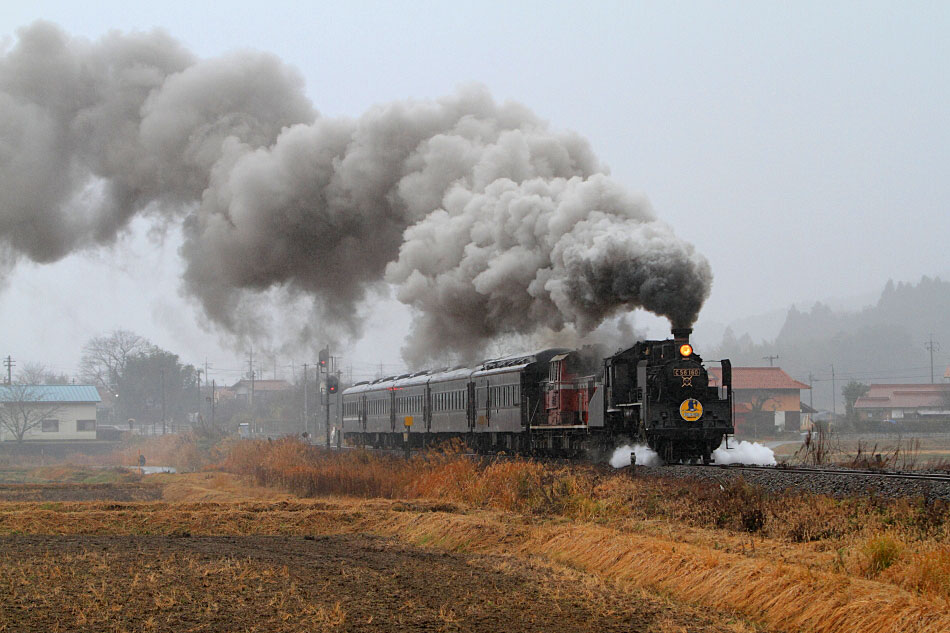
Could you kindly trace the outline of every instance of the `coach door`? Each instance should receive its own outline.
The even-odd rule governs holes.
[[[396,431],[396,407],[395,388],[390,388],[389,393],[389,410],[391,427],[391,431],[394,432]]]
[[[475,382],[472,381],[467,384],[466,410],[469,430],[473,430],[475,426],[477,417],[476,388]]]
[[[488,377],[475,380],[475,403],[476,407],[475,414],[475,431],[484,430],[490,425],[490,389]]]
[[[359,429],[365,434],[367,426],[367,399],[366,395],[361,395],[358,400]]]
[[[432,394],[428,382],[424,385],[423,406],[423,426],[425,431],[428,432],[431,430],[432,414]]]

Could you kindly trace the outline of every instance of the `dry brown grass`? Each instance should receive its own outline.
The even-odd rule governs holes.
[[[240,441],[229,438],[215,444],[191,432],[156,436],[124,435],[125,439],[111,452],[103,455],[88,455],[80,453],[71,453],[61,460],[60,467],[78,467],[139,466],[139,455],[146,457],[146,466],[171,466],[179,472],[192,472],[199,471],[224,459],[233,447],[239,445]]]
[[[236,445],[222,465],[227,471],[254,476],[259,486],[276,486],[305,497],[343,495],[367,498],[427,499],[524,515],[571,519],[640,531],[667,532],[670,541],[690,528],[701,546],[754,552],[756,540],[748,539],[752,533],[766,552],[787,561],[806,561],[809,569],[838,573],[854,579],[874,578],[920,594],[950,601],[950,570],[945,553],[950,537],[950,504],[918,499],[891,500],[869,497],[839,499],[809,494],[772,495],[743,481],[730,481],[724,485],[661,479],[644,480],[587,467],[558,467],[525,460],[477,461],[458,456],[451,450],[431,453],[406,460],[362,452],[325,453],[292,440],[272,442],[246,442]]]
[[[661,590],[681,599],[719,609],[737,610],[750,615],[767,626],[784,631],[823,633],[843,631],[881,631],[935,633],[950,630],[950,619],[945,602],[935,601],[897,589],[889,584],[807,569],[799,566],[719,552],[666,539],[621,532],[611,528],[591,525],[525,527],[478,517],[432,514],[415,517],[410,521],[393,520],[385,529],[415,542],[451,549],[484,552],[519,550],[526,554],[542,555],[558,562],[621,583]]]
[[[864,497],[836,499],[808,494],[773,495],[739,480],[723,485],[676,480],[634,478],[589,467],[562,467],[521,460],[476,461],[458,455],[451,449],[405,460],[357,451],[326,453],[292,440],[269,442],[232,443],[218,467],[247,478],[243,484],[233,474],[209,472],[152,479],[166,486],[163,503],[0,504],[0,534],[160,534],[171,535],[375,533],[400,536],[416,544],[453,550],[537,556],[625,586],[644,587],[702,606],[741,612],[770,628],[787,631],[918,631],[925,633],[950,630],[950,508],[946,503]],[[447,610],[445,624],[455,616]]]
[[[0,503],[0,534],[80,534],[201,536],[206,535],[295,535],[367,533],[401,537],[416,545],[466,552],[537,557],[631,589],[646,588],[702,607],[742,613],[773,630],[821,633],[844,631],[902,631],[928,633],[950,630],[946,582],[950,558],[947,548],[925,554],[903,540],[907,532],[888,532],[886,541],[855,537],[851,554],[837,567],[833,551],[797,557],[822,541],[799,543],[770,539],[735,528],[696,527],[674,520],[642,520],[629,517],[606,522],[568,521],[555,512],[522,514],[496,510],[458,510],[447,496],[459,480],[448,476],[435,490],[439,499],[411,501],[345,499],[295,500],[252,485],[244,489],[236,477],[220,473],[201,473],[185,476],[159,476],[181,498],[208,498],[209,491],[221,491],[215,502],[99,503]],[[189,597],[181,592],[155,590],[155,600],[172,605]],[[510,503],[507,493],[486,498],[475,495],[466,498],[503,505]],[[87,604],[81,616],[94,624],[104,615]],[[618,482],[610,480],[601,483],[600,493],[627,489]],[[524,481],[516,471],[499,470],[492,476]],[[444,612],[446,625],[456,615],[450,608]],[[168,570],[189,563],[168,560]],[[292,603],[281,603],[285,613],[295,613]],[[648,487],[656,483],[637,481],[630,485]],[[462,488],[466,496],[481,488]],[[468,473],[467,467],[457,467],[451,472]]]

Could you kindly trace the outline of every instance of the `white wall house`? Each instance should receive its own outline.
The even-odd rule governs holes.
[[[89,385],[0,385],[0,441],[16,441],[16,434],[13,427],[21,428],[28,427],[23,437],[24,441],[59,440],[96,440],[96,412],[100,397],[96,388]]]

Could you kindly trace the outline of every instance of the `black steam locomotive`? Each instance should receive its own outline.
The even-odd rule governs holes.
[[[343,436],[348,444],[395,448],[420,448],[457,437],[477,451],[572,456],[591,451],[602,454],[623,442],[639,442],[647,444],[669,462],[701,459],[707,461],[726,435],[733,433],[730,361],[722,361],[722,385],[712,384],[707,370],[688,342],[690,329],[673,329],[674,339],[638,342],[632,347],[605,358],[592,347],[579,350],[553,349],[485,361],[477,365],[435,369],[359,383],[343,391]]]

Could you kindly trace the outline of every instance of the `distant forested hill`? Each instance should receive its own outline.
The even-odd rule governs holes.
[[[941,381],[950,356],[950,282],[923,277],[918,284],[888,282],[876,304],[855,312],[835,312],[825,305],[817,302],[809,312],[791,308],[775,341],[755,343],[747,336],[737,338],[731,330],[726,331],[716,357],[731,359],[735,366],[760,366],[769,364],[766,355],[779,356],[775,363],[799,380],[808,382],[809,372],[814,376],[814,405],[823,408],[831,408],[831,368],[833,364],[837,380],[838,406],[841,407],[840,386],[853,379],[862,382],[930,382],[930,354],[926,346],[931,334],[943,347],[933,356],[936,380]],[[803,392],[803,400],[808,403],[808,392]]]

